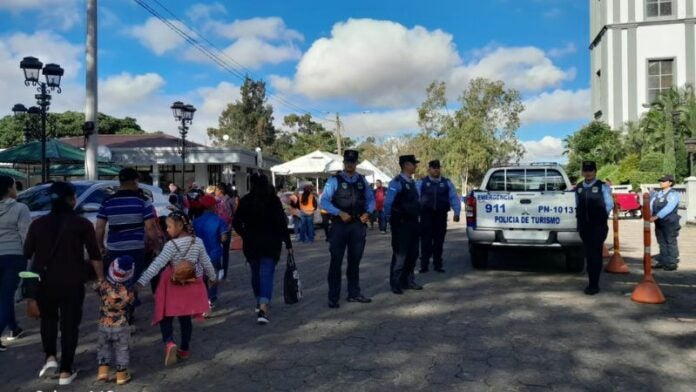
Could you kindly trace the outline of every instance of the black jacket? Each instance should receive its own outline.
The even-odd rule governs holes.
[[[234,230],[243,238],[243,252],[249,262],[256,262],[262,257],[269,257],[277,262],[280,258],[281,248],[283,241],[288,249],[292,248],[288,227],[288,221],[279,198],[272,194],[267,205],[259,211],[253,208],[252,194],[242,197],[232,223]]]

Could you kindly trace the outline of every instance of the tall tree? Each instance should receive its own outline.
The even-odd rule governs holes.
[[[265,82],[261,80],[253,80],[247,77],[240,89],[240,98],[233,103],[229,104],[220,116],[218,128],[209,128],[206,132],[216,146],[241,146],[249,148],[264,147],[272,147],[276,139],[276,130],[273,124],[273,107],[267,103]]]
[[[441,158],[446,173],[459,177],[463,188],[467,190],[469,181],[478,181],[492,164],[518,161],[523,156],[524,150],[517,138],[516,132],[520,125],[520,115],[524,108],[518,92],[512,89],[506,89],[503,82],[478,78],[470,81],[469,86],[463,91],[458,100],[460,107],[451,116],[448,111],[446,85],[442,82],[434,82],[428,87],[426,99],[418,110],[420,126],[423,132],[416,138],[416,145],[423,150],[420,155],[427,159],[434,157]]]
[[[281,131],[276,139],[274,144],[271,148],[271,153],[286,160],[290,160],[317,150],[335,153],[337,152],[337,143],[336,138],[333,132],[326,130],[322,124],[315,122],[310,114],[299,115],[297,114],[290,114],[284,117],[284,125],[286,128]],[[348,137],[342,137],[342,144],[345,148],[349,148],[355,145],[355,141]]]
[[[85,120],[84,113],[71,111],[61,112],[50,112],[48,117],[47,126],[47,132],[49,136],[58,138],[79,136],[83,136],[83,125]],[[146,132],[140,126],[134,118],[128,117],[121,119],[103,113],[99,113],[99,134],[141,134]],[[0,148],[6,148],[21,144],[24,140],[24,135],[25,123],[19,119],[13,116],[6,116],[0,119]],[[38,119],[27,118],[34,128],[39,126]]]
[[[616,164],[622,159],[624,155],[621,146],[620,134],[610,128],[608,124],[598,121],[594,121],[581,128],[580,130],[564,139],[565,147],[565,153],[568,157],[567,171],[573,179],[580,173],[581,167],[582,160],[595,160],[600,168],[605,165]]]

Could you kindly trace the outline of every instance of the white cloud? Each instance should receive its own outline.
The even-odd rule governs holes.
[[[206,4],[198,3],[191,6],[187,12],[187,16],[193,21],[196,22],[202,20],[207,20],[211,19],[213,15],[226,15],[227,11],[224,5],[220,3],[216,2],[211,4]]]
[[[558,122],[587,119],[591,117],[591,92],[589,89],[571,90],[562,90],[558,89],[551,92],[544,92],[539,95],[524,101],[525,109],[521,116],[522,123]]]
[[[165,84],[164,79],[158,74],[154,73],[150,73],[139,75],[132,75],[128,73],[122,73],[117,75],[113,75],[100,82],[100,100],[103,102],[108,102],[108,106],[113,105],[114,108],[126,105],[132,105],[139,104],[145,101],[160,90]]]
[[[565,46],[558,48],[552,48],[547,51],[547,55],[552,58],[556,58],[565,56],[571,54],[577,53],[577,48],[575,44],[569,41]]]
[[[2,0],[0,3],[0,10],[6,10],[14,14],[18,14],[26,12],[35,12],[36,16],[35,20],[41,28],[57,28],[64,31],[71,29],[81,20],[85,14],[83,1],[77,0]]]
[[[353,137],[360,136],[373,136],[378,137],[394,135],[407,132],[411,132],[415,133],[419,130],[418,125],[418,116],[416,108],[409,108],[379,112],[355,113],[351,113],[341,116],[341,121],[343,126],[345,135]],[[333,130],[334,124],[329,122],[324,125]]]
[[[177,48],[185,43],[185,39],[180,36],[161,21],[154,17],[150,17],[144,24],[131,27],[129,30],[130,35],[138,39],[140,43],[151,50],[158,55],[162,55],[167,52]],[[190,34],[195,34],[189,30],[180,22],[172,19],[170,22],[178,28]]]
[[[506,86],[523,91],[537,91],[560,85],[563,81],[571,80],[575,77],[576,69],[563,70],[555,66],[541,49],[534,47],[499,47],[484,51],[482,57],[462,67],[459,67],[453,71],[452,81],[455,86],[465,86],[468,81],[476,77],[482,77],[494,80],[503,80]]]
[[[300,50],[292,44],[274,45],[261,39],[253,37],[244,37],[237,40],[232,44],[222,50],[222,59],[233,59],[237,64],[229,64],[234,67],[239,63],[243,68],[257,69],[266,64],[278,64],[290,60],[295,60],[300,58],[302,54]],[[184,56],[187,60],[202,62],[212,62],[212,60],[198,51],[189,51]]]
[[[231,23],[227,24],[220,22],[210,22],[205,28],[212,31],[221,36],[231,39],[236,39],[252,37],[272,41],[278,40],[289,41],[303,41],[304,37],[300,32],[288,28],[282,18],[278,17],[258,17],[254,18],[241,20],[236,20]]]
[[[293,90],[312,99],[348,99],[364,105],[391,108],[418,104],[423,98],[426,86],[435,79],[448,81],[449,91],[456,95],[476,76],[503,80],[507,86],[525,91],[537,91],[556,86],[575,77],[575,69],[563,70],[554,65],[542,50],[534,47],[488,47],[474,52],[474,57],[467,62],[460,57],[451,35],[440,30],[431,31],[419,26],[409,29],[395,22],[366,19],[352,19],[334,25],[330,37],[315,41],[299,62],[293,84]]]
[[[563,143],[562,139],[557,138],[550,136],[544,136],[541,140],[533,141],[523,141],[522,144],[526,151],[522,161],[527,163],[534,162],[557,162],[562,163],[566,161],[568,158],[563,156]]]
[[[61,82],[62,94],[53,93],[51,111],[60,111],[84,105],[83,94],[84,87],[80,87],[77,81],[83,81],[82,64],[81,60],[84,55],[84,46],[71,44],[60,35],[49,31],[39,31],[32,34],[16,33],[0,37],[0,90],[5,93],[0,95],[0,113],[9,113],[10,108],[16,103],[22,103],[27,107],[35,104],[36,88],[24,87],[24,76],[19,64],[22,58],[30,55],[38,58],[44,63],[56,63],[63,67],[65,72]]]
[[[433,80],[441,78],[461,62],[450,35],[440,30],[430,31],[418,26],[410,30],[395,22],[366,19],[351,19],[334,25],[330,38],[322,38],[314,42],[298,64],[295,79],[295,90],[313,99],[332,98],[348,98],[364,104],[392,107],[410,103],[422,95],[426,86]]]
[[[233,103],[240,98],[240,86],[226,82],[222,82],[214,87],[203,87],[196,90],[197,99],[200,105],[196,114],[196,122],[204,129],[218,126],[218,119],[222,112],[227,108],[228,104]]]

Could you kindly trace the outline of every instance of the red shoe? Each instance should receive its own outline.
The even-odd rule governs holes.
[[[177,356],[176,354],[177,350],[177,345],[173,342],[169,342],[166,344],[165,353],[165,366],[171,366],[177,363]]]
[[[183,360],[187,360],[189,359],[191,354],[189,350],[182,350],[178,349],[176,354],[177,358]]]

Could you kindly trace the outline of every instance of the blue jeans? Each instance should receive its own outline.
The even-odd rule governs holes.
[[[299,240],[300,231],[301,221],[299,217],[293,215],[292,218],[294,234],[295,236],[295,240]]]
[[[378,218],[379,230],[383,232],[385,232],[387,229],[387,223],[386,216],[383,210],[377,212],[378,214]]]
[[[20,280],[18,274],[26,269],[27,262],[22,255],[4,255],[0,257],[0,335],[8,326],[10,330],[15,330],[18,326],[15,317],[15,309],[14,296]]]
[[[313,242],[315,237],[314,228],[313,215],[304,215],[304,213],[301,217],[301,236],[300,240],[303,242]]]
[[[269,257],[263,257],[259,260],[248,260],[251,268],[252,289],[259,304],[269,304],[272,298],[276,261]]]

